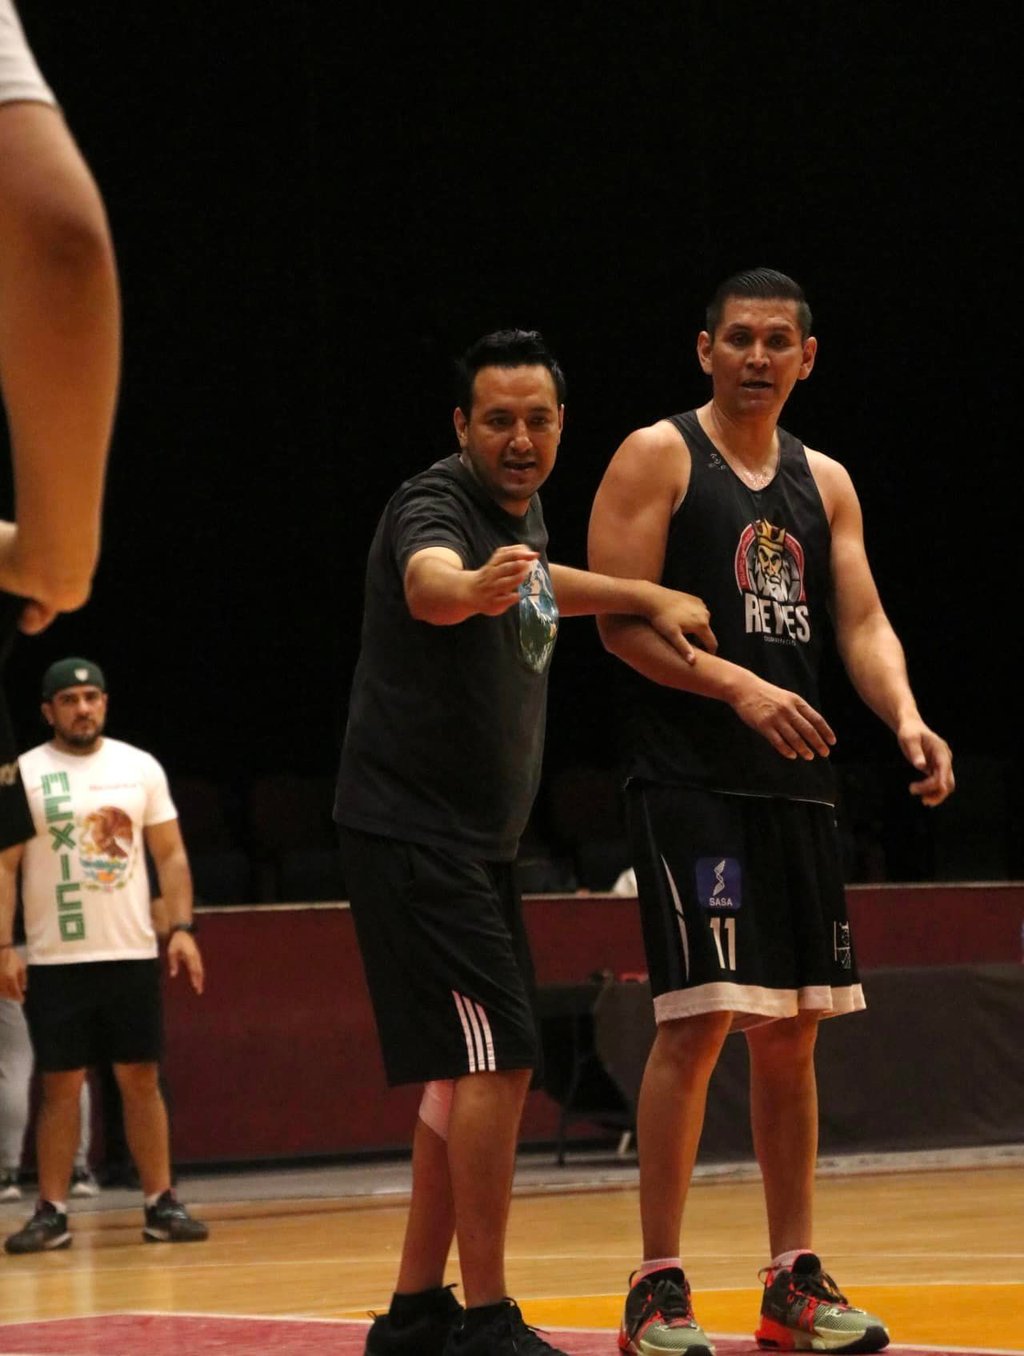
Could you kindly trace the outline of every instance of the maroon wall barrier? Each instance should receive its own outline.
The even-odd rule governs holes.
[[[208,972],[207,993],[196,999],[182,977],[166,986],[167,1076],[172,1093],[175,1159],[182,1163],[246,1160],[393,1149],[408,1145],[419,1096],[417,1088],[389,1090],[384,1080],[370,1007],[348,908],[341,904],[203,910],[201,938]],[[1024,884],[975,886],[865,887],[849,891],[854,934],[862,967],[1021,961]],[[605,896],[528,898],[526,912],[540,984],[578,981],[598,970],[634,975],[645,968],[635,901]],[[524,1140],[537,1142],[554,1139],[559,1107],[545,1093],[530,1094],[523,1130]]]
[[[993,883],[850,886],[847,896],[858,962],[862,969],[883,966],[949,965],[1018,962],[1024,959],[1024,883]]]

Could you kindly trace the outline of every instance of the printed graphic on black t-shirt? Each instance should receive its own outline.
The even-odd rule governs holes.
[[[559,615],[551,578],[543,563],[539,560],[532,563],[530,574],[519,588],[518,618],[520,655],[527,667],[536,673],[544,673],[550,662],[558,632]]]

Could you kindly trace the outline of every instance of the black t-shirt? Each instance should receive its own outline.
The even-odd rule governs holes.
[[[524,517],[511,516],[493,502],[455,454],[404,483],[390,501],[378,525],[368,558],[361,651],[355,672],[337,787],[334,819],[350,828],[439,847],[484,860],[513,859],[537,790],[543,746],[548,668],[559,621],[545,555],[547,539],[539,498],[534,496]],[[515,606],[496,618],[476,615],[450,627],[419,621],[410,616],[404,594],[404,575],[409,558],[424,547],[441,546],[456,551],[467,570],[481,567],[498,547],[520,543],[542,553]]]
[[[823,644],[829,632],[831,528],[801,442],[779,428],[780,460],[774,479],[761,491],[747,487],[720,456],[692,411],[671,418],[690,450],[691,470],[688,492],[670,524],[662,584],[699,595],[709,608],[720,655],[774,684],[796,692],[819,711],[818,672]],[[630,773],[643,779],[743,794],[766,795],[833,803],[835,793],[828,759],[786,760],[724,702],[637,680],[630,722]]]

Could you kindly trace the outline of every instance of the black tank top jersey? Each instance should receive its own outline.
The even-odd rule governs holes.
[[[818,665],[829,624],[831,531],[802,443],[779,428],[780,455],[776,476],[759,492],[747,487],[722,458],[691,411],[670,418],[691,451],[689,490],[670,524],[662,583],[700,596],[709,608],[720,654],[774,684],[797,692],[818,710]],[[834,802],[831,770],[827,759],[787,761],[723,702],[644,682],[630,717],[631,775],[647,780],[735,793]]]

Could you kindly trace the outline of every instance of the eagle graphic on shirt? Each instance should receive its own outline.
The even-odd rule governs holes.
[[[85,878],[86,887],[106,891],[122,888],[131,876],[137,853],[137,846],[132,819],[122,808],[107,805],[83,816],[80,822],[79,855]]]
[[[518,622],[520,656],[527,667],[537,673],[543,673],[549,664],[558,632],[559,614],[550,575],[541,561],[537,560],[532,563],[529,575],[519,587]]]

